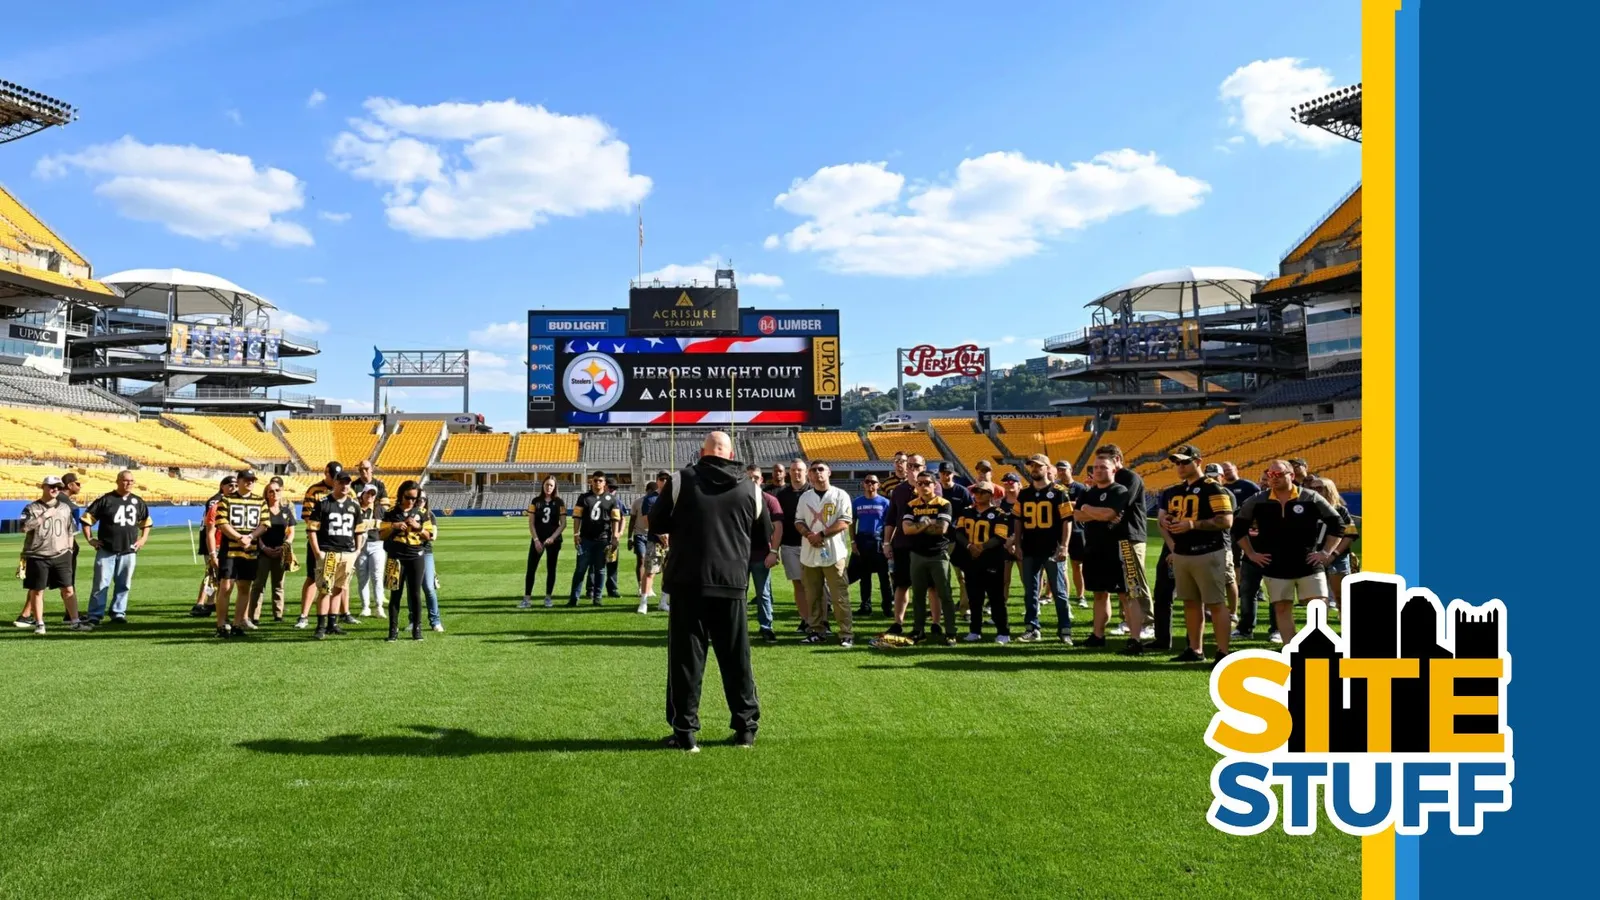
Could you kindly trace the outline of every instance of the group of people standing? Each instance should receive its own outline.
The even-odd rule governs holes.
[[[295,628],[305,629],[315,608],[317,640],[346,633],[342,625],[362,622],[350,612],[352,578],[362,601],[361,615],[389,619],[389,640],[398,640],[400,600],[409,599],[411,638],[421,641],[423,601],[433,630],[442,632],[432,551],[438,531],[419,482],[406,480],[391,503],[385,484],[373,476],[371,462],[363,460],[354,476],[336,461],[326,464],[323,478],[304,493],[298,518],[281,478],[273,475],[257,494],[258,474],[248,469],[224,477],[203,510],[196,553],[204,559],[205,573],[190,614],[198,618],[214,617],[218,639],[242,639],[260,626],[264,599],[270,592],[273,622],[285,620],[284,582],[288,574],[303,569],[295,541],[297,528],[306,531],[301,609]],[[152,524],[147,503],[134,492],[135,473],[119,472],[115,488],[81,510],[72,498],[80,489],[74,473],[44,478],[40,497],[23,510],[24,543],[18,571],[27,592],[23,610],[14,624],[45,634],[43,596],[48,590],[59,590],[66,609],[65,621],[72,630],[89,631],[105,622],[126,624],[137,555],[148,539]],[[86,616],[80,616],[74,585],[80,536],[95,550],[94,589]]]

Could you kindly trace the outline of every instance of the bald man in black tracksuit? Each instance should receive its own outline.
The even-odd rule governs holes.
[[[651,536],[663,536],[669,549],[662,577],[663,600],[670,595],[666,713],[674,733],[664,741],[667,747],[697,753],[698,710],[708,642],[717,656],[736,746],[753,748],[760,712],[750,659],[745,596],[750,546],[755,539],[766,540],[771,529],[770,514],[757,486],[745,477],[744,465],[733,461],[731,439],[724,433],[714,432],[705,440],[700,461],[675,473],[648,515]]]

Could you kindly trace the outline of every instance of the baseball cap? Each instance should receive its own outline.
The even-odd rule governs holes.
[[[1002,479],[1003,482],[1020,482],[1021,480],[1020,476],[1014,472],[1008,472]]]
[[[1047,467],[1053,465],[1049,457],[1043,454],[1035,454],[1027,458],[1027,463],[1035,463]]]
[[[1059,460],[1054,464],[1058,468],[1071,468],[1071,464],[1065,460]]]
[[[1202,457],[1201,451],[1195,446],[1191,444],[1185,444],[1175,447],[1169,454],[1168,459],[1177,462],[1189,462]]]
[[[60,477],[60,483],[63,485],[69,485],[78,483],[78,477],[76,473],[71,472],[67,472]]]
[[[59,487],[63,485],[64,483],[61,478],[53,475],[45,477],[40,485],[47,487],[52,486]]]
[[[226,486],[236,484],[236,477],[231,474],[223,477],[219,482],[219,486]]]
[[[1203,470],[1203,474],[1208,477],[1219,477],[1222,473],[1220,464],[1212,463],[1206,464]]]
[[[330,461],[325,466],[325,474],[336,479],[344,472],[344,468],[341,463],[334,461]]]
[[[1291,466],[1309,467],[1307,460],[1301,457],[1293,457],[1288,460]]]
[[[992,482],[986,481],[978,481],[972,487],[972,491],[976,493],[980,492],[992,494],[996,492],[996,487]]]
[[[365,484],[360,493],[363,494],[370,493],[377,494],[377,487],[375,483],[369,483]]]
[[[253,470],[247,469],[239,472],[235,476],[237,481],[253,481],[257,480],[257,475]]]
[[[979,459],[974,465],[975,470],[990,471],[993,469],[992,463],[987,459]]]
[[[938,472],[943,473],[949,472],[952,473],[955,471],[953,466],[947,461],[945,462],[941,462],[938,467]]]
[[[341,468],[340,471],[334,475],[335,479],[338,483],[348,484],[352,482],[352,476]]]

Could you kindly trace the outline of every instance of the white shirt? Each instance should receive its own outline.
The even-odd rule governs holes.
[[[848,494],[840,488],[831,486],[820,496],[814,488],[807,486],[798,503],[795,516],[797,524],[804,526],[807,534],[819,534],[838,523],[853,521],[853,504]],[[823,545],[831,550],[833,564],[845,562],[849,559],[848,527],[838,533],[824,539]],[[830,565],[823,560],[823,547],[812,546],[808,539],[802,538],[800,559],[802,566],[819,567]]]

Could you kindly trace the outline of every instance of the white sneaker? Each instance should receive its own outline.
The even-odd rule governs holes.
[[[1087,598],[1083,597],[1079,597],[1077,600],[1077,607],[1085,609],[1089,608],[1089,602]]]
[[[1273,644],[1280,645],[1284,643],[1281,633],[1277,630],[1273,630],[1268,637],[1269,642]]]
[[[530,598],[525,595],[519,604],[518,609],[527,609],[532,608],[533,604]]]
[[[1140,641],[1153,639],[1155,635],[1155,631],[1153,625],[1147,625],[1141,630]]]
[[[840,641],[839,645],[841,649],[851,649],[854,645],[852,639],[845,639]]]
[[[257,626],[251,620],[247,619],[243,622],[242,628],[246,630],[256,630]]]
[[[33,627],[33,633],[35,634],[42,635],[47,633],[46,626],[42,621]]]
[[[443,633],[445,629],[442,623],[432,625],[432,629],[434,632]]]
[[[641,600],[636,610],[637,614],[647,614],[649,611],[649,605],[648,600]]]
[[[670,606],[667,600],[664,598],[659,601],[658,610],[661,612],[670,612]]]
[[[299,617],[297,621],[293,627],[297,629],[304,629],[308,627],[308,619],[305,617]]]
[[[996,644],[1008,644],[1012,641],[1009,635],[1002,634],[996,636],[995,641]]]
[[[380,604],[375,610],[375,616],[380,619],[387,619],[387,614],[385,608]],[[367,615],[364,611],[362,615]]]
[[[966,642],[977,642],[982,640],[981,634],[969,632],[962,638]]]
[[[368,618],[372,616],[371,607],[364,605],[360,611],[359,616],[364,618]]]
[[[543,606],[546,608],[553,608],[553,599],[549,596],[544,597]]]
[[[1114,634],[1122,636],[1127,636],[1130,632],[1130,628],[1126,622],[1121,622],[1113,631]]]

